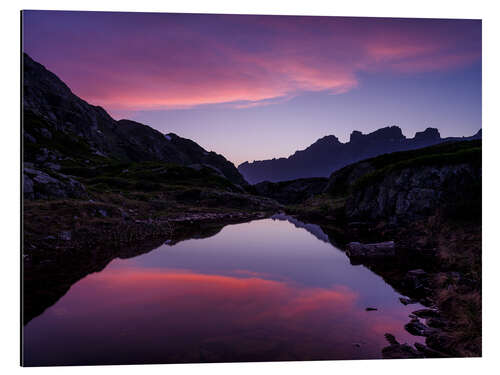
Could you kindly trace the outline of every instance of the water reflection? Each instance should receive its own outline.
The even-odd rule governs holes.
[[[283,221],[287,221],[293,224],[297,228],[302,228],[310,233],[319,240],[330,244],[330,240],[327,234],[323,231],[319,225],[309,223],[305,223],[299,220],[292,216],[283,213],[279,213],[272,216],[271,215],[271,219]]]
[[[248,223],[228,226],[212,238],[185,241],[173,246],[164,245],[149,253],[130,259],[115,259],[101,272],[90,275],[74,285],[64,297],[25,327],[25,360],[27,365],[145,363],[333,359],[379,358],[385,344],[383,334],[390,331],[401,341],[416,342],[416,338],[405,332],[403,326],[408,320],[408,314],[419,306],[402,306],[398,300],[399,295],[380,278],[362,266],[352,266],[345,255],[331,245],[317,240],[306,231],[287,222],[267,219]],[[365,311],[366,306],[375,306],[380,310],[373,312]]]

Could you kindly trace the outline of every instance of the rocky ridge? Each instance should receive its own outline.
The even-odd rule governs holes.
[[[276,182],[314,177],[328,177],[335,171],[347,165],[378,155],[421,148],[445,142],[481,139],[482,134],[480,129],[475,135],[468,137],[452,137],[442,138],[437,128],[428,128],[421,132],[417,132],[414,138],[408,138],[403,135],[401,129],[396,126],[388,126],[367,134],[363,134],[358,131],[353,131],[348,142],[342,143],[333,135],[325,136],[303,150],[297,151],[290,157],[241,163],[237,168],[249,183],[254,184],[264,181]]]

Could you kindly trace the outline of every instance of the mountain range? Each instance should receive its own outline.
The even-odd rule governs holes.
[[[320,177],[329,177],[331,173],[349,164],[368,158],[377,156],[382,154],[421,148],[445,142],[481,139],[482,135],[481,129],[475,135],[468,137],[452,137],[442,138],[437,128],[428,128],[421,132],[417,132],[414,138],[408,138],[404,136],[401,129],[395,125],[379,129],[369,134],[363,134],[359,131],[352,131],[349,142],[343,143],[334,135],[325,136],[303,150],[297,151],[292,155],[286,158],[282,158],[241,163],[237,169],[250,184],[255,184],[265,181],[275,182],[293,180],[301,178]]]

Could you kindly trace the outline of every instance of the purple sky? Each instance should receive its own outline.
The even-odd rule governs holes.
[[[58,75],[78,95],[92,104],[101,105],[115,118],[129,118],[149,125],[163,132],[172,132],[194,140],[204,147],[222,154],[235,163],[285,156],[305,147],[324,135],[333,134],[346,142],[352,130],[371,131],[384,126],[399,125],[407,137],[429,126],[438,127],[443,136],[471,135],[481,127],[481,20],[404,19],[217,15],[146,13],[24,11],[24,51]]]

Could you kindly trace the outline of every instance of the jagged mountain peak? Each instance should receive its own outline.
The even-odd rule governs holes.
[[[375,140],[386,140],[391,141],[405,139],[405,138],[400,127],[396,126],[390,126],[381,128],[372,132],[364,135],[361,131],[355,130],[351,133],[349,142],[359,142]]]
[[[335,144],[340,143],[340,142],[337,136],[333,135],[327,135],[323,137],[318,139],[315,143],[316,144]]]
[[[424,131],[420,132],[416,132],[414,138],[417,139],[423,140],[424,139],[429,140],[433,140],[433,139],[437,140],[441,139],[440,131],[436,128],[427,127]]]
[[[327,177],[334,171],[354,162],[382,154],[424,147],[447,141],[481,139],[481,131],[472,137],[452,138],[441,138],[438,128],[427,128],[423,131],[416,133],[414,138],[406,138],[403,134],[401,128],[397,126],[388,126],[366,134],[356,130],[351,133],[349,142],[341,143],[334,135],[322,137],[305,149],[297,152],[287,158],[264,160],[252,163],[244,162],[238,168],[248,182],[254,184],[264,181],[274,182],[314,177]]]

